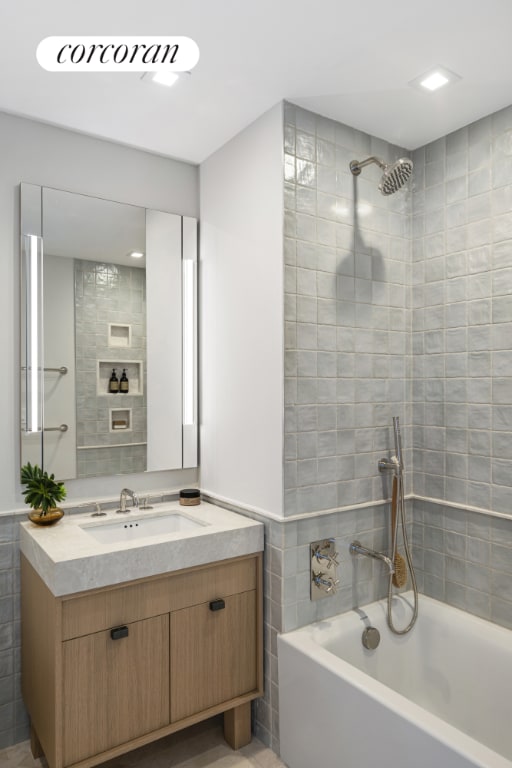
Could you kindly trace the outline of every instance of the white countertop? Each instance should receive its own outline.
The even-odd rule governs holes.
[[[39,526],[30,522],[21,523],[20,549],[54,595],[61,596],[165,573],[230,558],[254,553],[263,550],[263,525],[249,518],[206,502],[196,506],[181,506],[177,501],[157,504],[150,510],[133,510],[123,516],[110,511],[105,517],[92,517],[90,513],[67,515],[55,526]],[[202,522],[201,526],[188,530],[136,538],[132,540],[105,544],[98,541],[86,531],[86,526],[119,523],[161,515],[174,511]]]

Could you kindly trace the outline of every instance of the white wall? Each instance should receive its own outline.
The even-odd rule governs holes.
[[[283,515],[282,455],[283,451],[283,224],[282,140],[283,128],[282,107],[280,103],[235,137],[200,166],[200,274],[201,488],[214,495],[266,512]]]
[[[165,210],[194,217],[198,217],[198,171],[194,166],[46,125],[0,113],[0,358],[2,362],[0,409],[0,476],[1,480],[0,511],[23,506],[18,480],[19,458],[19,183],[23,181],[101,197],[154,209]],[[179,472],[146,473],[142,475],[79,480],[67,482],[69,500],[91,497],[97,498],[118,493],[122,484],[130,485],[139,491],[184,485],[196,481],[197,470]]]

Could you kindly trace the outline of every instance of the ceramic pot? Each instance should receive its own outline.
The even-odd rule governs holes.
[[[28,515],[29,519],[34,523],[38,525],[48,526],[56,523],[64,516],[64,511],[58,508],[50,508],[45,515],[41,514],[42,510],[32,510]]]

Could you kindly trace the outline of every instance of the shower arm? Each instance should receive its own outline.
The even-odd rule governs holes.
[[[354,160],[350,162],[350,169],[353,175],[358,175],[361,173],[361,169],[366,166],[373,163],[377,164],[381,169],[385,171],[387,166],[378,157],[372,156],[362,161]]]

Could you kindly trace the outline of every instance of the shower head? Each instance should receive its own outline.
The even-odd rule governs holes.
[[[379,185],[379,189],[383,195],[389,195],[394,193],[400,189],[409,179],[412,174],[413,168],[413,164],[411,160],[407,158],[401,158],[391,164],[387,164],[378,158],[372,156],[363,161],[352,160],[350,164],[350,169],[353,175],[357,176],[361,173],[361,169],[367,165],[373,163],[377,164],[384,171]]]
[[[400,189],[409,179],[412,174],[413,169],[413,165],[412,161],[406,158],[402,158],[387,166],[382,176],[379,186],[379,190],[385,195],[389,195],[394,193]]]

